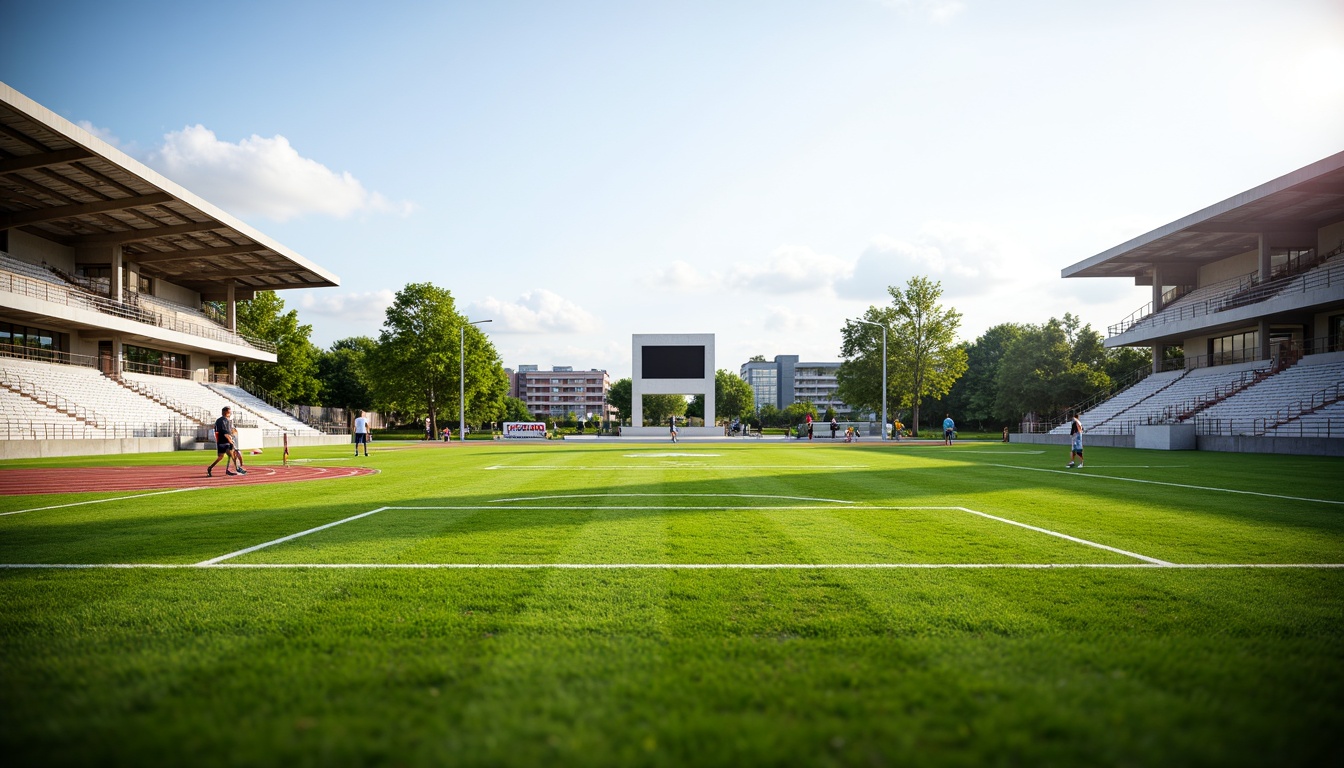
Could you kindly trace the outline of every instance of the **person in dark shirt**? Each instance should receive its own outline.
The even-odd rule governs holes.
[[[242,466],[241,457],[237,448],[237,434],[231,419],[231,409],[228,405],[222,409],[222,416],[216,420],[214,428],[217,447],[217,457],[207,469],[207,477],[212,476],[213,469],[222,458],[226,461],[226,474],[231,476],[247,474]],[[231,464],[236,465],[237,471],[233,471]]]

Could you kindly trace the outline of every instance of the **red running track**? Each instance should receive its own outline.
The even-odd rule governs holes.
[[[307,465],[275,466],[258,466],[248,469],[245,476],[226,476],[222,462],[215,469],[213,477],[206,477],[204,465],[180,466],[46,468],[0,470],[0,495],[13,495],[129,491],[186,488],[228,487],[332,479],[373,474],[378,470],[361,467],[318,467]]]

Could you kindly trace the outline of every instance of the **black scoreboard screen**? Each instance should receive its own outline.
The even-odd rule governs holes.
[[[642,346],[642,378],[647,379],[705,379],[705,349],[704,345],[694,346]]]

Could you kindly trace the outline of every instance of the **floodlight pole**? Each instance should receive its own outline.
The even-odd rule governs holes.
[[[850,322],[869,325],[881,328],[882,332],[882,424],[879,435],[881,440],[887,439],[887,355],[887,327],[879,323],[855,319]]]
[[[459,441],[465,441],[465,328],[469,325],[474,325],[492,322],[489,318],[485,320],[471,321],[463,324],[460,328],[460,353],[459,358],[460,366],[459,387],[460,391],[459,431]]]

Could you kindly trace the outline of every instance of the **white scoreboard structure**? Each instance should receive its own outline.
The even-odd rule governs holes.
[[[714,334],[632,334],[632,422],[635,426],[622,428],[622,435],[640,436],[667,435],[669,426],[643,427],[642,397],[647,394],[702,395],[705,403],[705,427],[689,428],[679,425],[682,435],[723,435],[723,429],[715,427],[715,365]]]

